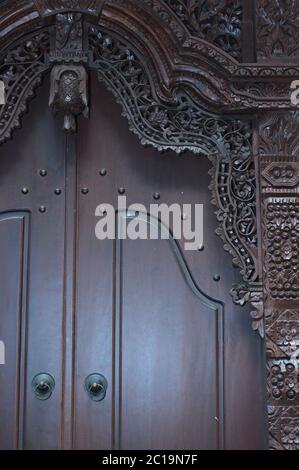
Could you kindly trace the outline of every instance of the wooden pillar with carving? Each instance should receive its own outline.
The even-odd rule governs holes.
[[[298,381],[299,335],[299,311],[298,307],[299,291],[299,275],[298,270],[299,254],[298,250],[299,240],[299,165],[298,156],[299,144],[298,133],[299,113],[291,112],[265,114],[261,117],[259,125],[259,150],[261,197],[262,235],[264,278],[265,318],[267,365],[267,383],[270,449],[298,449],[299,441],[299,385]]]
[[[269,445],[271,449],[280,449],[295,450],[299,448],[299,379],[298,375],[299,343],[299,312],[298,305],[299,293],[298,254],[299,232],[299,163],[298,159],[299,145],[298,133],[299,125],[299,113],[292,110],[261,113],[259,120],[259,151],[262,235],[264,294],[264,306],[267,364],[267,382],[269,429]],[[298,2],[256,0],[256,53],[258,62],[276,64],[279,75],[279,64],[283,62],[291,64],[294,68],[298,66],[299,57],[298,40],[298,28],[296,21],[299,11]],[[292,76],[289,80],[282,80],[279,88],[273,89],[272,93],[281,94],[284,88],[290,97]]]

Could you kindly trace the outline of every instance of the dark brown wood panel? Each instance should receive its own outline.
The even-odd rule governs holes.
[[[27,289],[28,261],[28,249],[29,213],[12,212],[0,213],[0,257],[1,263],[0,280],[1,313],[0,336],[5,346],[5,365],[0,366],[1,412],[0,445],[1,449],[17,449],[22,439],[24,408],[24,367],[26,359],[27,321],[26,295]]]
[[[151,439],[154,423],[150,427],[150,416],[155,410],[148,405],[147,411],[129,418],[126,406],[132,413],[132,406],[127,388],[122,411],[126,417],[120,441],[115,436],[118,417],[112,415],[114,408],[111,386],[113,375],[112,365],[107,360],[107,355],[113,355],[113,307],[115,303],[115,260],[113,241],[100,241],[95,238],[94,230],[96,222],[95,211],[97,205],[104,203],[116,204],[119,188],[125,188],[128,204],[138,202],[147,205],[154,202],[153,194],[158,191],[161,196],[159,202],[204,203],[204,252],[185,252],[184,256],[196,282],[203,292],[224,304],[225,358],[224,373],[225,417],[226,423],[225,444],[227,448],[262,448],[266,440],[265,399],[263,391],[263,359],[260,339],[247,334],[250,323],[249,314],[233,305],[228,286],[239,280],[238,272],[232,268],[230,257],[223,250],[222,243],[215,234],[216,222],[207,187],[209,165],[207,161],[188,154],[181,158],[170,153],[163,155],[152,149],[142,148],[135,136],[129,133],[127,123],[120,115],[120,108],[103,86],[99,85],[94,77],[91,86],[91,99],[93,104],[89,121],[82,120],[79,125],[78,144],[78,215],[77,268],[76,361],[76,436],[75,445],[79,448],[110,448],[114,445],[126,448],[147,447],[158,443]],[[137,378],[132,373],[134,349],[138,345],[136,353],[136,370],[142,370],[142,360],[138,359],[142,341],[148,349],[151,341],[145,335],[147,328],[153,328],[155,338],[159,324],[165,322],[171,331],[171,315],[166,307],[169,299],[168,281],[159,286],[160,314],[156,313],[155,322],[151,323],[148,310],[152,300],[146,289],[149,283],[154,283],[155,276],[174,277],[172,291],[183,289],[183,298],[190,315],[189,322],[194,323],[195,307],[190,299],[191,293],[186,294],[184,281],[175,270],[175,263],[167,248],[153,248],[152,242],[135,242],[125,241],[124,245],[125,263],[122,268],[122,285],[126,287],[120,300],[122,307],[126,312],[124,327],[125,361],[123,377],[136,385]],[[91,402],[83,387],[85,377],[92,372],[103,373],[108,380],[109,387],[106,399],[100,403]],[[209,401],[217,393],[214,375],[202,385],[200,403],[209,403],[211,407],[206,413],[206,427],[216,399]],[[215,331],[211,325],[214,321],[202,314],[203,318],[210,319],[210,326],[206,323],[198,336],[198,349],[208,344],[214,351],[210,360],[215,360]],[[140,327],[140,336],[137,344],[129,334],[134,334],[134,293],[145,301],[144,312],[140,312],[140,321],[144,317],[144,327]],[[200,437],[203,447],[217,447],[214,421],[211,427],[212,431]],[[139,374],[140,388],[134,392],[134,387],[130,388],[131,393],[140,397],[143,378],[145,388],[147,383],[143,376]],[[206,360],[203,354],[193,377],[200,371],[204,374]],[[183,436],[178,433],[172,444],[174,448],[185,442]],[[144,415],[144,439],[138,434],[142,421]],[[169,357],[163,351],[163,346],[159,344],[161,357]],[[190,424],[196,436],[199,430],[194,424]],[[101,169],[107,170],[106,177],[99,174]],[[182,330],[181,342],[188,330],[187,324],[186,330]],[[88,194],[82,194],[81,188],[88,188]],[[213,278],[218,274],[221,279],[216,283]],[[164,384],[162,395],[166,393],[168,385]],[[244,429],[244,418],[250,425]],[[167,438],[164,445],[171,445]],[[160,368],[166,367],[161,360]],[[190,446],[195,445],[195,436]],[[163,310],[169,313],[163,317]],[[192,307],[187,307],[189,300]]]
[[[181,252],[197,287],[223,306],[224,386],[225,448],[259,449],[270,445],[271,449],[298,449],[298,288],[297,284],[298,160],[298,89],[289,97],[298,77],[298,2],[252,0],[215,2],[215,9],[207,2],[116,0],[82,0],[66,4],[62,1],[1,1],[0,12],[0,80],[4,80],[7,100],[0,108],[0,144],[13,139],[0,150],[0,240],[3,266],[1,292],[5,290],[1,313],[3,334],[8,342],[7,363],[1,370],[2,381],[13,381],[10,398],[6,389],[0,415],[8,428],[2,444],[10,448],[102,448],[144,446],[137,431],[143,421],[131,406],[127,386],[116,389],[115,376],[124,371],[122,378],[132,384],[131,365],[132,323],[137,325],[133,303],[140,307],[148,324],[148,315],[135,298],[135,284],[142,291],[171,264],[163,244],[138,244],[141,258],[148,260],[143,274],[140,260],[135,260],[135,244],[98,243],[93,234],[95,204],[105,201],[115,204],[118,188],[125,188],[130,202],[151,203],[154,193],[159,192],[161,202],[204,203],[205,245],[203,252]],[[99,369],[114,385],[100,405],[90,400],[83,386],[86,375]],[[39,401],[31,387],[32,377],[41,370],[52,374],[57,386],[48,401]],[[80,122],[77,153],[75,136],[63,138],[60,119],[55,121],[48,110],[49,96],[51,109],[64,115],[64,130],[76,130],[77,116],[83,114],[86,118],[91,105],[91,121]],[[169,151],[163,157],[155,150],[142,148],[127,126],[115,101],[120,102],[131,130],[144,142],[159,150],[187,151],[182,160]],[[173,268],[158,288],[164,309],[167,291],[173,282],[178,293],[182,288]],[[47,72],[51,73],[51,85],[47,82],[24,120],[24,132],[17,132],[27,105]],[[114,100],[92,81],[91,97],[87,87],[92,69],[114,94]],[[154,423],[145,423],[146,437],[152,446],[157,435],[166,444],[161,428],[153,434]],[[216,446],[214,428],[209,429],[202,446]],[[210,416],[219,391],[210,376],[205,380],[213,389]],[[153,323],[154,337],[159,337],[158,325],[166,319],[156,312]],[[253,329],[266,338],[267,360],[260,337],[250,335],[250,315]],[[203,341],[215,350],[219,331]],[[217,223],[207,187],[211,170],[211,191],[217,211]],[[168,433],[175,447],[184,441],[182,435]],[[136,380],[137,403],[143,380]],[[269,429],[266,433],[266,400],[268,405]],[[178,345],[184,342],[183,320]],[[155,413],[149,402],[145,417]],[[107,170],[105,178],[98,175],[100,167]],[[131,413],[124,411],[122,395]],[[202,313],[193,323],[209,316]],[[203,387],[200,402],[208,394]],[[124,363],[115,360],[121,352]],[[15,291],[17,299],[5,294]],[[199,431],[188,421],[195,435]],[[265,378],[267,365],[267,401]],[[231,269],[231,258],[237,270]]]
[[[7,435],[2,446],[16,447],[28,449],[56,449],[60,447],[62,427],[61,416],[62,407],[61,396],[62,390],[63,346],[64,342],[63,333],[64,233],[64,166],[64,137],[60,130],[61,123],[53,117],[47,106],[49,85],[47,81],[30,107],[30,115],[18,137],[0,149],[0,213],[9,214],[8,221],[2,214],[1,229],[1,275],[3,279],[1,285],[2,299],[5,291],[6,301],[1,303],[1,324],[9,336],[6,350],[7,364],[1,367],[1,373],[6,379],[1,384],[1,394],[9,392],[7,408],[1,405],[1,421],[7,425],[5,431]],[[55,379],[56,385],[52,397],[46,401],[41,401],[36,398],[31,385],[33,377],[40,372],[50,373]],[[16,441],[15,413],[20,412],[19,442]],[[19,374],[15,366],[11,370],[11,365],[17,363],[21,369]],[[53,193],[57,187],[61,189],[60,196]],[[11,411],[10,421],[2,419]],[[26,255],[27,249],[26,242],[29,246],[28,258]],[[41,108],[46,110],[41,116],[40,112]],[[23,342],[26,340],[26,356]],[[22,258],[26,264],[22,267]],[[16,396],[20,396],[18,405]]]
[[[120,252],[120,305],[115,317],[119,324],[119,336],[120,359],[116,364],[118,373],[116,379],[120,384],[118,405],[120,409],[118,427],[120,448],[129,449],[220,449],[223,444],[222,374],[223,370],[222,307],[203,295],[189,277],[185,278],[186,270],[185,260],[175,255],[175,242],[171,243],[167,240],[135,241],[128,240],[123,242]]]

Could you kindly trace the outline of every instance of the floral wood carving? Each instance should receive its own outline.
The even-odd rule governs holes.
[[[247,110],[254,111],[260,108],[271,109],[290,108],[289,86],[293,77],[299,77],[299,66],[281,63],[276,65],[270,64],[242,64],[219,47],[202,39],[198,36],[193,36],[175,12],[164,0],[108,0],[104,2],[94,2],[97,13],[95,14],[90,2],[82,0],[78,4],[78,8],[72,8],[71,12],[88,13],[89,18],[122,37],[126,37],[132,45],[136,46],[147,58],[152,78],[155,82],[158,95],[166,97],[177,87],[183,87],[188,90],[197,103],[209,111],[231,113]],[[37,0],[29,2],[15,0],[13,13],[4,6],[0,7],[0,48],[10,36],[39,26],[47,15],[47,24],[53,24],[56,14],[66,13],[65,6],[61,0],[46,2]],[[249,91],[241,89],[245,78],[248,83]],[[216,4],[230,5],[231,1],[223,1]],[[283,90],[279,90],[283,79],[286,85]],[[274,94],[273,87],[280,93]]]
[[[173,94],[172,100],[167,102],[159,99],[151,84],[146,68],[135,52],[125,43],[104,32],[99,28],[91,26],[89,37],[90,52],[92,56],[91,68],[97,71],[99,80],[104,81],[117,100],[124,108],[124,113],[129,120],[131,130],[139,136],[142,143],[152,145],[161,150],[173,150],[180,154],[187,149],[194,151],[192,152],[210,156],[218,153],[228,160],[231,152],[240,152],[242,147],[248,151],[250,133],[243,132],[245,128],[240,122],[230,120],[226,121],[218,118],[212,114],[205,112],[183,93]],[[234,135],[235,139],[229,138]]]
[[[257,0],[256,4],[257,12],[257,55],[260,60],[275,58],[299,58],[299,4],[297,0]]]
[[[299,299],[299,274],[298,270],[299,258],[298,252],[299,240],[299,201],[288,198],[271,198],[267,200],[265,208],[265,255],[266,291],[268,295],[274,299]]]
[[[21,126],[21,116],[25,113],[29,99],[33,97],[36,87],[41,83],[43,74],[48,68],[46,57],[46,52],[49,51],[50,43],[50,38],[48,30],[31,35],[24,41],[16,42],[10,49],[5,51],[1,56],[0,61],[0,79],[4,82],[6,93],[6,103],[0,107],[0,145],[11,137],[13,130]]]
[[[214,0],[210,1],[202,0],[166,0],[165,2],[177,15],[193,36],[199,37],[215,45],[238,60],[241,60],[242,48],[241,37],[242,17],[243,9],[241,0]]]
[[[270,445],[271,449],[299,449],[299,314],[298,309],[299,287],[298,269],[299,215],[299,163],[298,159],[299,145],[298,131],[299,127],[299,112],[290,112],[260,116],[260,164],[262,203],[264,271],[266,342],[268,371],[268,406]]]

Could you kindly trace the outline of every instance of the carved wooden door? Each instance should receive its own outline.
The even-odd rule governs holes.
[[[0,8],[0,94],[5,87],[6,97],[0,109],[0,236],[1,352],[5,345],[5,365],[0,365],[1,404],[0,447],[5,448],[76,449],[189,448],[298,449],[298,118],[296,85],[299,74],[296,23],[297,3],[269,0],[212,2],[191,2],[183,0],[33,0],[29,2],[4,0]],[[118,195],[126,196],[128,203],[204,203],[204,250],[185,251],[183,240],[98,240],[95,235],[97,205],[116,205]],[[161,223],[141,213],[123,216],[143,220],[143,225]],[[16,132],[29,101],[37,93],[22,121],[23,129]]]
[[[156,449],[215,449],[225,447],[263,447],[265,423],[261,415],[264,404],[261,395],[263,366],[258,338],[248,333],[248,317],[237,313],[228,289],[236,278],[228,255],[223,251],[221,241],[214,232],[216,223],[206,182],[210,164],[189,154],[182,159],[169,152],[162,157],[156,150],[142,148],[135,136],[131,134],[112,95],[92,76],[91,88],[92,105],[90,119],[79,122],[78,136],[64,138],[59,121],[48,112],[39,113],[46,106],[48,81],[39,92],[22,131],[1,150],[1,299],[1,337],[5,340],[7,363],[1,370],[2,405],[1,448]],[[100,203],[117,205],[118,194],[126,194],[129,203],[199,203],[204,204],[205,230],[203,251],[184,252],[184,243],[173,240],[98,240],[95,235],[95,209]],[[107,389],[104,400],[97,401],[97,392],[86,390],[86,380],[92,373],[105,377]],[[40,385],[40,373],[54,378],[55,386],[50,396]],[[253,425],[243,433],[244,418]],[[236,430],[225,434],[225,425]],[[236,393],[232,393],[235,382],[240,384]],[[260,374],[256,375],[256,360],[260,365]],[[229,363],[237,365],[229,372]],[[250,432],[259,427],[261,432]],[[248,377],[243,377],[244,367]]]
[[[229,255],[223,252],[220,240],[214,232],[216,222],[206,182],[210,165],[207,160],[197,159],[190,153],[181,158],[170,152],[162,156],[155,149],[143,149],[135,136],[129,133],[126,121],[121,116],[121,109],[93,75],[91,83],[91,100],[94,104],[89,121],[81,119],[77,139],[78,189],[81,193],[78,199],[77,274],[76,330],[78,335],[75,361],[76,381],[74,413],[75,417],[74,441],[77,448],[114,447],[124,449],[175,449],[239,447],[263,447],[265,424],[261,413],[264,398],[257,392],[254,406],[248,404],[253,399],[249,389],[262,390],[262,362],[258,358],[260,351],[259,341],[247,334],[248,318],[241,315],[235,321],[238,310],[229,294],[229,285],[234,282],[234,274]],[[128,206],[137,202],[149,207],[151,203],[184,204],[200,201],[204,204],[204,250],[184,251],[184,243],[171,240],[139,240],[99,241],[94,237],[95,208],[100,204],[117,206],[117,197],[126,194]],[[99,371],[108,381],[107,395],[103,402],[93,402],[82,386],[87,375]],[[259,432],[242,431],[245,416]],[[225,433],[224,422],[230,428],[240,429],[236,434]],[[256,359],[260,363],[260,376],[254,373]],[[243,369],[247,368],[248,376],[242,384]],[[248,361],[247,351],[251,350],[255,358]],[[240,384],[235,396],[232,392],[235,383]],[[239,342],[243,335],[243,347]],[[229,370],[236,360],[236,366]]]
[[[222,249],[221,241],[214,232],[216,223],[207,186],[209,163],[190,154],[181,159],[170,152],[162,157],[157,150],[142,148],[122,117],[119,105],[94,76],[90,88],[93,104],[89,120],[80,121],[77,137],[64,138],[59,121],[46,109],[48,82],[40,90],[20,133],[1,150],[2,195],[1,200],[1,337],[5,340],[7,363],[1,370],[1,447],[35,449],[77,448],[82,449],[185,449],[263,446],[262,362],[259,358],[259,340],[248,333],[248,317],[241,315],[235,320],[237,307],[233,304],[228,288],[235,280],[229,257]],[[98,240],[95,236],[95,210],[98,204],[117,204],[117,196],[125,192],[129,205],[137,201],[148,206],[151,202],[204,204],[204,249],[196,252],[179,251],[175,240]],[[86,391],[86,379],[92,374],[99,374],[107,380],[106,397],[97,402],[97,391]],[[55,386],[50,397],[40,384],[48,379],[39,374],[47,374],[54,379]],[[260,375],[248,359],[248,351],[260,362]],[[236,431],[225,433],[225,424]],[[245,417],[250,427],[243,431]],[[237,365],[229,373],[229,363]],[[252,387],[256,391],[253,403]]]

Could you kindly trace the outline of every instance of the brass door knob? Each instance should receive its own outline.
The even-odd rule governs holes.
[[[40,373],[35,376],[32,381],[32,388],[34,392],[37,399],[42,400],[48,400],[51,396],[54,390],[55,386],[55,381],[53,377],[49,374],[45,373]]]
[[[108,383],[106,379],[103,375],[97,373],[93,373],[86,377],[84,385],[85,389],[89,396],[91,400],[96,401],[100,401],[104,400],[107,391]]]

